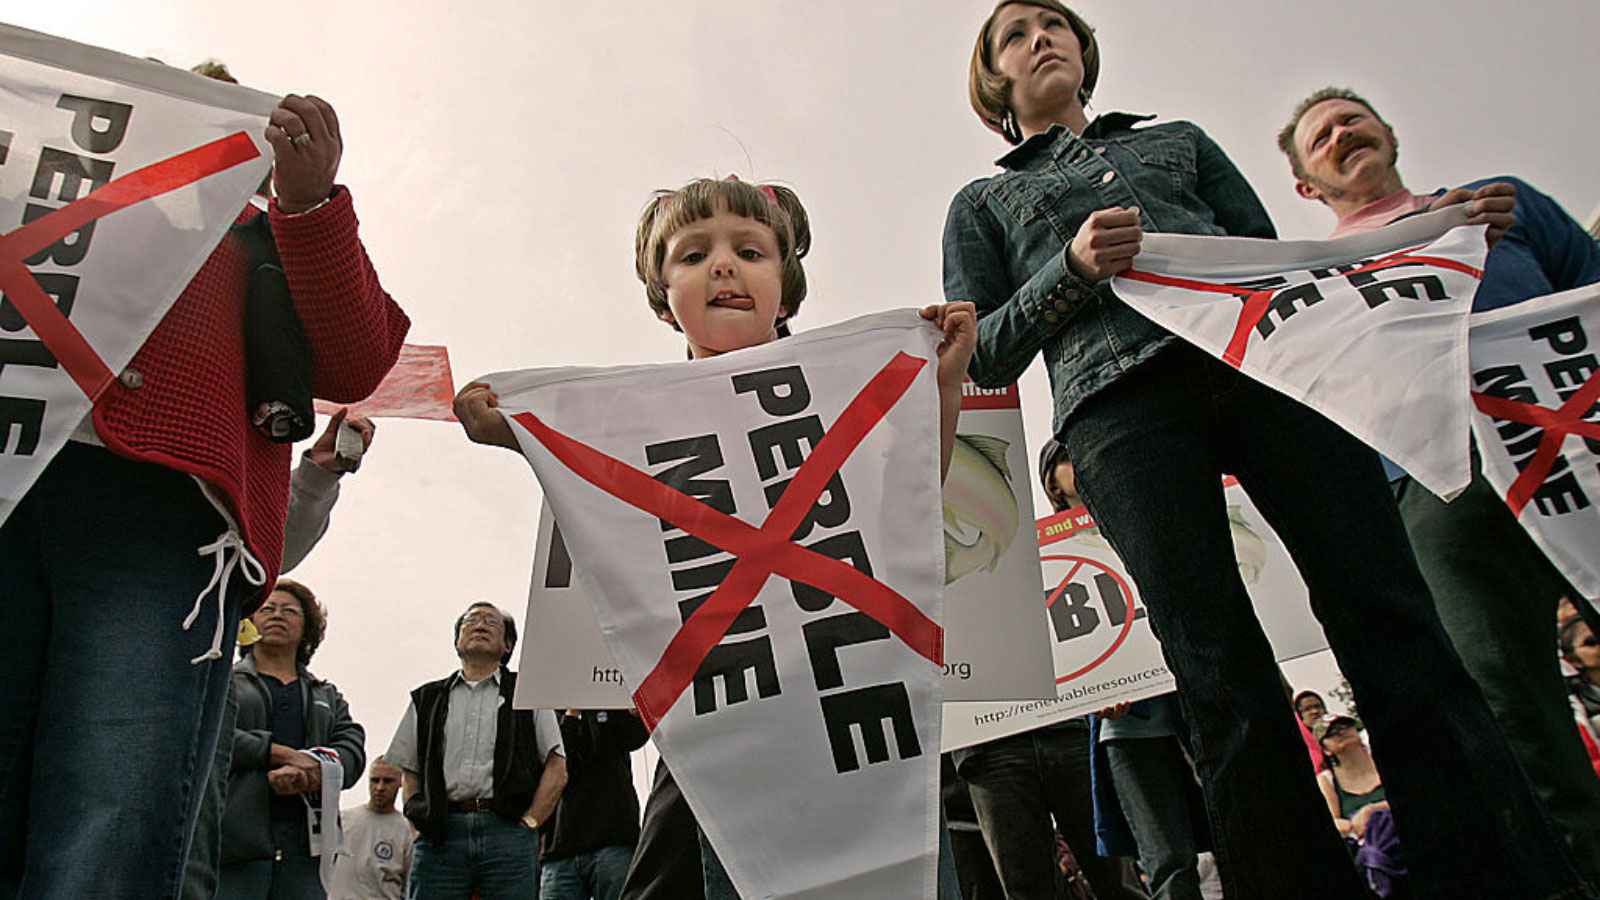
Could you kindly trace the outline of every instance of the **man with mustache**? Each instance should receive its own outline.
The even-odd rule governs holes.
[[[1555,633],[1553,608],[1571,589],[1479,473],[1474,453],[1474,479],[1465,493],[1447,505],[1385,460],[1405,526],[1443,622],[1465,664],[1479,684],[1513,750],[1590,877],[1600,876],[1600,788],[1573,725],[1557,663],[1550,650]],[[1369,230],[1422,211],[1465,202],[1471,221],[1487,221],[1492,248],[1472,309],[1488,310],[1600,281],[1600,247],[1555,201],[1522,181],[1504,177],[1476,181],[1454,190],[1421,195],[1408,191],[1396,168],[1398,142],[1393,130],[1364,98],[1344,88],[1323,88],[1302,101],[1277,139],[1294,172],[1298,195],[1325,203],[1340,219],[1332,237]]]

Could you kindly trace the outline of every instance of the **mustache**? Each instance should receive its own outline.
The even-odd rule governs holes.
[[[1358,149],[1365,148],[1377,149],[1379,145],[1377,139],[1370,136],[1346,132],[1340,137],[1338,142],[1335,146],[1335,155],[1341,165],[1349,154]]]

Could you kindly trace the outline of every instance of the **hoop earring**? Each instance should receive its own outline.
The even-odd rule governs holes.
[[[1023,138],[1020,128],[1013,110],[1007,108],[1003,113],[1001,119],[1001,130],[1004,138],[1013,145],[1020,144]]]

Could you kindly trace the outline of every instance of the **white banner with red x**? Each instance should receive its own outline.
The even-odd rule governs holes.
[[[1256,380],[1310,406],[1396,462],[1436,495],[1449,498],[1463,490],[1470,480],[1470,409],[1467,399],[1466,322],[1487,252],[1483,226],[1465,226],[1464,207],[1456,206],[1371,231],[1328,241],[1287,241],[1163,234],[1147,235],[1132,269],[1112,279],[1116,294],[1143,315]]]
[[[272,154],[262,135],[274,97],[154,63],[0,24],[0,208],[0,445],[0,522],[10,512],[123,367],[129,362],[228,228],[268,172]]]
[[[1593,602],[1600,603],[1600,436],[1600,286],[1592,285],[1471,316],[1470,350],[1474,428],[1485,477],[1505,497],[1510,509],[1576,589]]]
[[[869,316],[735,353],[690,362],[614,369],[537,370],[488,376],[562,526],[566,544],[637,707],[739,891],[747,898],[933,897],[935,880],[944,551],[939,471],[939,417],[935,376],[938,332],[909,309]]]

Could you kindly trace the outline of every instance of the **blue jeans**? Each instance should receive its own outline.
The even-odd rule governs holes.
[[[295,822],[274,821],[271,826],[278,857],[252,860],[222,865],[219,870],[215,900],[325,900],[326,892],[320,879],[319,859],[309,854],[309,838],[305,824],[302,819]]]
[[[538,897],[540,868],[538,834],[517,822],[510,822],[492,812],[452,813],[448,817],[446,837],[437,843],[422,835],[416,840],[408,891],[409,900],[472,900],[475,890],[479,900],[528,900]]]
[[[1007,897],[1016,900],[1054,900],[1059,879],[1054,832],[1059,829],[1097,896],[1105,900],[1134,900],[1145,895],[1126,889],[1112,860],[1097,855],[1090,778],[1090,744],[1088,728],[1076,722],[1061,726],[1038,729],[988,742],[962,758],[958,773],[966,781],[980,827]]]
[[[1136,840],[1140,865],[1148,877],[1151,900],[1201,900],[1194,818],[1187,799],[1193,790],[1194,776],[1177,737],[1113,739],[1103,742],[1119,805]]]
[[[618,900],[633,856],[633,846],[613,845],[599,848],[591,852],[561,859],[542,860],[540,896],[541,900]]]
[[[1545,809],[1534,796],[1476,686],[1448,641],[1417,568],[1376,455],[1321,415],[1251,380],[1185,344],[1165,349],[1090,398],[1065,422],[1060,436],[1076,468],[1080,492],[1137,584],[1185,704],[1223,879],[1229,900],[1344,900],[1365,896],[1310,773],[1271,650],[1237,570],[1220,476],[1234,473],[1286,546],[1308,588],[1311,604],[1360,706],[1421,897],[1553,898],[1598,896],[1579,876]]]
[[[190,630],[181,630],[181,622],[212,574],[213,560],[195,552],[220,534],[224,524],[190,477],[162,467],[123,459],[101,448],[71,443],[59,453],[0,529],[0,774],[0,900],[78,900],[89,897],[172,898],[178,895],[190,835],[215,745],[229,682],[229,658],[190,664],[210,647],[219,611],[210,597]],[[228,629],[238,620],[242,580],[235,577],[223,616]]]

